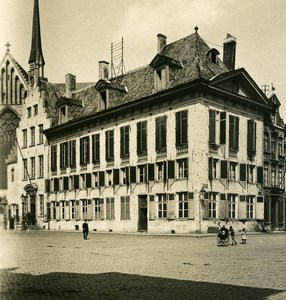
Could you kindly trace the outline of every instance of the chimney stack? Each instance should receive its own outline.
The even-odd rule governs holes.
[[[223,62],[229,70],[233,70],[235,69],[235,65],[236,47],[236,38],[232,36],[228,33],[226,38],[224,39],[223,58]]]
[[[66,92],[66,97],[71,98],[72,94],[76,89],[76,76],[69,73],[68,72],[65,76]]]
[[[109,77],[109,63],[105,61],[99,61],[99,80],[104,79],[102,80],[107,80]]]
[[[158,34],[157,35],[157,52],[160,53],[165,45],[166,45],[167,39],[168,38],[164,35],[160,33]]]

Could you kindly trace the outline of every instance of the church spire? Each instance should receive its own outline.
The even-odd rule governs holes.
[[[32,27],[32,34],[31,49],[30,56],[29,60],[30,70],[33,70],[38,69],[39,73],[38,75],[43,77],[44,76],[43,72],[45,63],[42,51],[41,39],[40,22],[39,11],[39,7],[38,0],[34,0],[33,24]]]

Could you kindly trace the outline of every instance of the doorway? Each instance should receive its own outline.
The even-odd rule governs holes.
[[[31,214],[31,225],[35,225],[36,223],[36,204],[35,197],[36,196],[32,195],[30,197],[30,206],[31,212],[30,210]]]
[[[139,195],[138,198],[138,206],[139,210],[138,217],[138,231],[146,231],[148,230],[148,226],[147,211],[148,210],[147,203],[147,195]]]

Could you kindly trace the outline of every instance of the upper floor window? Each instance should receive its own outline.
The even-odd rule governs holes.
[[[106,131],[105,141],[106,151],[106,161],[113,161],[114,159],[114,130],[108,130],[110,131]]]
[[[36,176],[35,171],[35,157],[31,157],[31,178],[35,178],[35,174]]]
[[[239,147],[239,118],[231,115],[229,117],[229,146],[230,150],[238,151]]]
[[[166,125],[167,117],[165,116],[160,117],[156,118],[156,151],[158,152],[167,150],[166,149],[166,145],[167,127],[167,123]]]
[[[27,114],[28,118],[31,118],[32,112],[31,107],[28,107],[27,110]]]
[[[283,156],[283,148],[282,143],[283,145],[283,139],[282,138],[278,138],[278,154],[279,156]]]
[[[31,137],[31,142],[30,146],[35,146],[35,127],[31,127],[30,129]]]
[[[73,141],[69,141],[69,164],[71,168],[75,167],[76,165],[76,140],[71,140]]]
[[[38,105],[34,105],[33,107],[34,109],[34,116],[38,115]]]
[[[89,163],[90,157],[89,159],[90,153],[89,140],[89,136],[85,136],[87,137],[80,138],[80,163],[81,165],[85,165]]]
[[[108,107],[108,99],[109,97],[108,90],[106,90],[99,93],[99,110],[107,109]]]
[[[68,166],[68,142],[65,142],[60,144],[60,167],[61,169],[69,167]]]
[[[13,167],[11,170],[11,182],[14,182],[15,178],[15,171]]]
[[[267,188],[269,185],[269,168],[268,164],[264,164],[264,184]]]
[[[270,137],[268,133],[264,133],[264,151],[266,152],[270,152]]]
[[[256,152],[256,123],[252,120],[248,120],[247,125],[248,125],[247,130],[247,151],[249,156],[251,156],[255,154]]]
[[[167,86],[169,79],[169,69],[166,65],[166,67],[156,70],[155,71],[155,87],[157,91],[160,91],[167,88]]]
[[[29,179],[28,178],[28,163],[27,159],[23,159],[23,180]]]
[[[236,171],[237,167],[237,163],[233,162],[230,162],[229,167],[229,179],[235,181],[237,178],[237,173]]]
[[[186,145],[188,145],[188,112],[189,111],[185,110],[176,113],[176,147],[180,147]]]
[[[272,159],[276,159],[276,139],[274,135],[272,135],[271,138],[271,157]]]
[[[53,145],[52,147],[51,145],[51,171],[56,171],[57,169],[57,145]]]
[[[155,178],[159,181],[160,181],[164,180],[164,176],[166,169],[165,171],[166,164],[163,163],[165,162],[160,162],[156,163],[156,172],[157,176],[156,177],[158,178]]]
[[[59,108],[59,120],[60,124],[62,124],[68,121],[68,108],[67,106],[63,106]]]
[[[43,144],[43,125],[42,124],[38,126],[39,130],[39,144]]]
[[[27,130],[25,129],[21,131],[23,132],[23,148],[27,148]]]
[[[92,135],[92,163],[99,163],[100,161],[100,135],[99,133],[97,134]]]
[[[120,128],[120,155],[121,157],[125,157],[129,156],[129,126],[124,126]]]
[[[177,161],[178,169],[178,178],[184,178],[188,177],[188,159],[181,159]]]
[[[146,154],[147,152],[147,121],[142,121],[137,123],[137,154],[139,155]]]
[[[41,178],[44,176],[44,164],[43,155],[42,155],[38,157],[39,161],[39,164],[38,177]]]

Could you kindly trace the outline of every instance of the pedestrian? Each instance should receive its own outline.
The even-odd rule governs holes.
[[[83,232],[83,236],[86,241],[89,231],[89,229],[88,224],[86,219],[85,218],[83,225],[82,226]]]
[[[229,229],[230,234],[231,238],[231,244],[232,246],[237,245],[237,243],[235,239],[235,232],[232,226],[230,226]]]
[[[243,230],[241,232],[241,244],[246,244],[247,242],[247,237],[246,230],[244,227]]]

